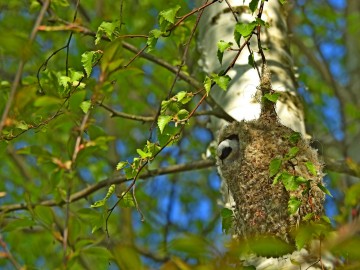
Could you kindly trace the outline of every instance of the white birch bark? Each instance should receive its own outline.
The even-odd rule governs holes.
[[[270,24],[269,28],[263,30],[261,35],[263,47],[270,48],[265,53],[268,66],[272,74],[272,88],[283,93],[276,105],[277,113],[282,124],[306,136],[303,112],[301,105],[296,96],[296,82],[291,55],[289,51],[285,15],[285,11],[278,1],[271,0],[266,2],[262,19]],[[260,103],[256,93],[260,80],[256,70],[248,64],[249,51],[245,48],[236,62],[234,67],[228,74],[232,80],[226,92],[217,87],[211,90],[211,95],[223,109],[237,121],[258,119],[260,112]],[[202,57],[200,65],[206,73],[217,73],[221,70],[226,68],[235,56],[236,52],[232,51],[224,53],[222,67],[217,58],[217,42],[222,40],[236,44],[233,37],[234,29],[236,22],[226,0],[220,3],[215,3],[205,10],[200,24],[198,44]],[[281,258],[264,258],[260,257],[246,258],[244,264],[253,265],[258,269],[299,269],[299,265],[295,265],[290,261],[298,261],[303,269],[322,269],[311,265],[316,260],[305,249]],[[227,1],[238,14],[239,22],[250,22],[255,20],[256,12],[252,15],[248,5],[250,1],[236,0]],[[210,127],[216,137],[218,132],[226,123],[225,121],[214,117],[211,121]],[[258,49],[257,41],[254,36],[250,42],[257,65],[261,68],[261,57],[256,53]],[[235,204],[227,189],[223,184],[223,193],[226,207],[231,207]],[[239,43],[245,42],[243,37]],[[329,265],[327,269],[332,269]]]
[[[293,65],[287,44],[287,38],[286,23],[283,10],[277,1],[270,1],[265,4],[263,16],[263,20],[271,24],[269,28],[262,32],[262,45],[270,49],[265,53],[268,64],[272,74],[272,85],[275,90],[289,93],[281,98],[277,104],[277,112],[280,119],[281,123],[305,135],[305,129],[303,113],[300,104],[295,96],[296,84],[293,69]],[[210,92],[212,96],[225,110],[229,114],[235,119],[239,121],[244,120],[252,120],[258,118],[260,114],[260,103],[256,95],[256,88],[259,84],[259,78],[256,70],[248,64],[248,50],[245,48],[238,59],[234,68],[228,74],[232,80],[226,93],[217,87]],[[218,72],[227,67],[234,57],[236,52],[225,52],[222,67],[216,57],[217,47],[217,42],[221,40],[232,42],[236,44],[233,37],[234,29],[236,22],[226,2],[214,4],[205,10],[203,17],[200,24],[199,49],[202,54],[202,61],[201,65],[206,73]],[[241,22],[250,22],[254,20],[256,14],[252,15],[248,7],[248,1],[238,0],[228,1],[232,7],[240,13],[238,17]],[[212,122],[212,129],[217,130],[226,123],[213,117]],[[256,52],[258,51],[256,37],[251,38],[251,48]],[[254,57],[260,68],[260,56],[255,53]],[[245,42],[242,37],[241,42]]]

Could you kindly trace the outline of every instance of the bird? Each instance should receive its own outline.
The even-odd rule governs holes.
[[[219,144],[217,148],[217,154],[220,160],[224,162],[230,162],[236,159],[237,157],[239,146],[239,140],[237,135],[234,134],[222,140]]]

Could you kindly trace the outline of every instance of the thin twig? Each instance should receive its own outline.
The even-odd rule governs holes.
[[[150,122],[154,121],[155,117],[151,116],[142,116],[130,114],[122,112],[115,110],[108,106],[102,103],[103,102],[98,102],[98,105],[111,113],[110,117],[120,117],[126,119],[143,122]]]
[[[193,10],[187,14],[186,14],[179,19],[168,31],[170,31],[170,32],[178,26],[186,19],[190,16],[200,11],[217,2],[219,1],[217,0],[213,0],[212,2],[206,3],[200,7]]]
[[[202,169],[210,168],[216,165],[214,160],[203,160],[199,161],[195,161],[190,163],[180,164],[170,166],[163,168],[148,170],[138,178],[144,180],[153,177],[161,175],[165,175],[175,173],[184,172]],[[98,182],[72,194],[69,201],[72,203],[87,197],[97,191],[103,188],[113,184],[118,184],[125,183],[133,180],[127,179],[125,175],[119,175],[114,177],[108,178]],[[64,200],[59,201],[57,200],[46,200],[34,204],[28,205],[24,203],[5,205],[0,205],[0,213],[13,212],[13,211],[24,210],[38,206],[45,206],[49,207],[56,206],[61,206],[65,204]]]
[[[236,20],[237,24],[239,21],[236,14],[228,0],[225,0],[225,1],[233,15],[235,20]]]
[[[258,25],[257,28],[256,37],[257,35],[257,41],[259,53],[261,56],[262,62],[262,66],[266,65],[266,60],[261,44],[261,25]],[[262,0],[259,9],[259,11],[257,17],[257,18],[261,20],[262,15],[264,7],[265,2],[263,1]]]
[[[0,236],[0,245],[4,251],[6,258],[10,259],[9,260],[15,268],[15,269],[19,270],[22,269],[21,265],[18,263],[11,253],[7,247],[7,244],[3,241],[2,236],[1,234]],[[3,255],[2,257],[4,257]]]

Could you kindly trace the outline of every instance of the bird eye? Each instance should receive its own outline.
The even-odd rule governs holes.
[[[228,160],[230,161],[235,159],[237,157],[237,153],[239,148],[239,141],[237,135],[231,135],[222,141],[218,146],[217,151],[217,155],[218,157],[221,161]]]

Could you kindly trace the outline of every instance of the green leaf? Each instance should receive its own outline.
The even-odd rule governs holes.
[[[80,107],[85,114],[88,112],[91,106],[91,101],[89,100],[87,101],[83,101],[80,105]]]
[[[301,138],[301,134],[299,132],[295,132],[291,134],[288,139],[291,143],[295,144],[298,143],[298,142]]]
[[[294,191],[298,189],[299,185],[296,180],[295,177],[287,172],[283,172],[280,177],[282,182],[283,183],[286,190],[289,191]]]
[[[147,43],[148,46],[147,51],[149,52],[154,49],[157,43],[158,39],[158,38],[162,36],[163,32],[157,29],[154,29],[150,31],[148,36]]]
[[[46,96],[37,97],[33,104],[36,107],[46,107],[51,106],[49,107],[56,106],[62,103],[62,101],[61,99],[56,97],[44,95]]]
[[[95,203],[90,206],[93,208],[100,207],[104,205],[105,205],[106,202],[115,191],[115,184],[112,184],[109,188],[107,193],[105,197],[102,199],[95,202]]]
[[[175,115],[177,116],[179,120],[183,120],[187,118],[189,115],[190,114],[189,111],[186,110],[186,109],[182,109]]]
[[[207,94],[208,95],[211,89],[212,81],[210,77],[206,76],[204,82],[204,87]]]
[[[69,89],[71,80],[70,77],[66,76],[59,76],[58,78],[58,82],[60,86],[62,86],[65,91],[65,92]]]
[[[288,204],[288,209],[290,214],[295,214],[299,208],[301,204],[301,201],[295,197],[293,196],[289,199]]]
[[[260,236],[247,242],[250,248],[253,252],[259,256],[270,257],[279,257],[292,252],[294,248],[289,244],[284,241],[274,237],[264,236]]]
[[[274,176],[273,185],[276,185],[279,181],[281,178],[282,173],[277,173],[275,177]]]
[[[278,99],[278,97],[281,95],[278,93],[268,93],[264,95],[264,99],[265,98],[270,101],[274,103],[276,103]]]
[[[297,154],[299,150],[299,148],[297,147],[292,147],[292,149],[291,147],[285,157],[286,159],[290,159],[294,158]]]
[[[245,38],[246,38],[251,35],[254,29],[257,25],[258,23],[255,21],[248,23],[244,23],[240,22],[236,24],[235,29],[235,33],[233,34],[237,34],[239,37],[239,41],[241,36]],[[236,38],[235,40],[237,40]],[[238,41],[237,43],[239,43]]]
[[[134,199],[131,193],[132,192],[127,192],[123,197],[119,203],[120,206],[126,208],[135,207],[135,204]]]
[[[275,158],[271,160],[269,168],[269,176],[272,177],[278,173],[280,169],[282,163],[282,159],[278,158]]]
[[[314,213],[309,213],[303,217],[302,220],[304,221],[308,221],[312,219],[315,215]]]
[[[36,219],[42,223],[48,226],[51,226],[53,222],[54,219],[52,210],[51,209],[51,208],[44,206],[36,206],[35,211],[34,209]]]
[[[248,64],[255,69],[255,65],[254,56],[252,52],[251,52],[248,57]]]
[[[119,21],[114,21],[116,22],[102,22],[98,28],[96,35],[95,45],[97,45],[103,36],[104,35],[110,39],[112,41],[116,36],[119,31],[120,23]]]
[[[132,179],[136,176],[137,172],[137,170],[132,167],[128,167],[124,169],[125,175],[127,180],[128,179]]]
[[[159,14],[159,24],[161,28],[161,29],[165,31],[169,24],[174,24],[177,12],[181,9],[181,7],[180,5],[176,5],[175,7],[165,10],[161,11]]]
[[[23,121],[18,121],[20,122],[16,122],[15,127],[16,125],[16,128],[23,130],[27,130],[28,128],[28,124],[27,124]]]
[[[141,158],[145,159],[153,157],[152,156],[152,154],[148,152],[144,152],[144,151],[140,149],[136,149],[137,153],[139,154]]]
[[[280,5],[283,5],[287,3],[287,0],[280,0],[278,1],[282,4]]]
[[[125,166],[129,164],[127,161],[121,161],[123,162],[119,162],[116,167],[116,170],[120,170],[124,168]]]
[[[99,200],[95,202],[91,205],[91,208],[94,208],[104,206],[106,202],[106,200],[102,199],[100,200]]]
[[[172,116],[164,115],[160,115],[158,118],[158,119],[157,123],[161,133],[163,133],[165,126],[172,120]]]
[[[93,66],[98,62],[101,57],[103,53],[103,52],[99,50],[97,51],[88,51],[82,54],[81,57],[81,61],[82,63],[87,76],[88,77],[90,77],[92,70]]]
[[[225,51],[226,50],[232,46],[234,44],[231,42],[226,42],[222,40],[221,39],[218,43],[217,41],[217,48],[218,48],[217,52],[217,56],[220,63],[221,65],[222,63],[223,55]]]
[[[6,225],[3,225],[3,227],[1,229],[2,232],[10,232],[16,230],[25,229],[23,228],[28,228],[35,225],[36,224],[34,220],[27,218],[17,218],[19,219],[12,220],[7,221]]]
[[[233,220],[233,215],[234,215],[232,210],[227,208],[223,208],[221,211],[222,225],[222,230],[224,233],[228,233],[232,226]]]
[[[324,186],[319,183],[317,185],[323,192],[331,197],[333,197],[329,190]]]
[[[257,24],[261,26],[268,27],[270,26],[269,23],[268,23],[263,20],[259,18],[256,18],[256,20]],[[266,48],[264,49],[263,47],[263,50],[266,50]]]
[[[324,215],[321,217],[321,221],[322,220],[326,223],[330,225],[331,225],[331,221],[330,218]]]
[[[228,75],[220,76],[216,74],[214,74],[213,77],[214,82],[223,90],[226,91],[229,83],[231,79]]]
[[[312,230],[311,226],[301,226],[299,230],[297,232],[295,238],[295,243],[298,250],[302,249],[304,246],[312,241],[314,237],[313,236],[313,228]]]
[[[315,166],[312,162],[308,161],[305,163],[307,169],[311,174],[315,176],[317,174]]]
[[[258,6],[258,4],[260,0],[251,0],[251,2],[249,4],[250,9],[252,12],[253,13],[254,13]]]
[[[175,96],[177,100],[178,101],[180,102],[181,101],[186,97],[187,93],[186,91],[182,91],[178,92]]]

